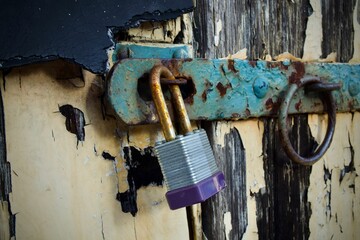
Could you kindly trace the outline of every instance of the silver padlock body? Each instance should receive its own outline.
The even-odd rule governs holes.
[[[166,185],[169,191],[196,184],[203,180],[212,176],[219,171],[217,167],[213,153],[206,133],[203,129],[193,131],[185,136],[178,136],[175,140],[156,145],[155,149],[164,177]]]

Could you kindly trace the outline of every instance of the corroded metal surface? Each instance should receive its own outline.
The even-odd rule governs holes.
[[[278,122],[280,137],[280,141],[282,145],[284,150],[290,159],[300,164],[305,165],[311,165],[317,162],[325,153],[330,146],[334,134],[336,121],[336,109],[331,91],[339,88],[339,85],[335,86],[331,82],[328,86],[320,81],[320,79],[312,77],[305,77],[301,79],[300,84],[290,84],[288,90],[285,95],[284,100],[281,105],[279,111]],[[317,86],[310,90],[320,92],[320,96],[328,114],[328,124],[324,140],[322,142],[318,147],[307,156],[300,156],[295,150],[290,140],[288,132],[287,118],[287,114],[288,108],[292,98],[298,89],[302,87],[308,86],[308,90],[313,85]]]
[[[116,112],[125,123],[134,125],[159,122],[153,102],[140,96],[137,89],[138,81],[148,75],[155,64],[162,64],[170,70],[176,78],[186,78],[194,86],[186,92],[185,104],[190,120],[246,119],[252,117],[277,116],[279,108],[289,84],[294,83],[299,84],[301,79],[305,76],[316,76],[326,83],[341,83],[341,89],[333,93],[337,112],[343,112],[356,111],[360,109],[360,65],[356,65],[337,63],[330,63],[275,62],[217,59],[210,60],[206,59],[125,59],[115,64],[109,76],[109,86],[108,91],[109,99]],[[294,96],[289,106],[289,114],[306,113],[323,113],[323,105],[316,93],[305,94],[305,89],[300,89]]]
[[[156,65],[151,71],[150,79],[151,83],[151,89],[153,100],[155,104],[159,118],[161,123],[165,138],[168,141],[174,140],[176,136],[175,132],[170,115],[167,109],[160,82],[160,77],[163,76],[171,80],[175,80],[175,79],[171,72],[165,67],[161,65]],[[180,90],[179,85],[171,85],[169,86],[172,96],[173,102],[177,110],[177,115],[180,119],[180,126],[184,133],[191,132],[191,126],[184,104]]]

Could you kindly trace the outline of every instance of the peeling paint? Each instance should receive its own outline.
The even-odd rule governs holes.
[[[220,18],[219,20],[217,20],[215,24],[214,37],[214,45],[217,47],[219,45],[220,39],[220,33],[222,30],[222,22]]]
[[[312,14],[309,16],[307,24],[306,32],[306,36],[304,46],[304,53],[302,59],[302,60],[307,61],[312,61],[317,60],[321,57],[322,53],[321,45],[323,37],[322,33],[323,32],[318,29],[321,29],[322,25],[321,1],[317,0],[310,0],[310,3],[313,10]]]
[[[128,181],[129,189],[124,192],[118,193],[117,198],[121,203],[122,211],[126,213],[128,212],[135,216],[138,211],[137,202],[137,190],[142,187],[151,185],[158,186],[163,186],[163,176],[161,172],[160,166],[156,157],[153,151],[153,147],[149,147],[144,149],[139,149],[132,147],[123,147],[124,156],[128,170],[127,181]]]
[[[354,12],[353,13],[353,18],[354,36],[354,52],[352,57],[350,61],[348,62],[355,63],[359,63],[360,61],[360,0],[357,0]]]
[[[360,220],[360,193],[357,191],[359,182],[358,178],[360,163],[360,159],[357,151],[360,146],[360,128],[358,123],[360,120],[360,113],[348,114],[338,114],[334,138],[337,141],[334,141],[320,163],[314,165],[310,178],[311,183],[308,194],[313,211],[310,220],[310,228],[311,233],[309,239],[323,239],[333,237],[333,239],[355,239],[360,233],[359,228],[353,226],[359,226]],[[315,137],[318,141],[322,140],[326,130],[327,122],[323,121],[324,117],[316,115],[309,115],[309,124]],[[323,176],[324,181],[319,181],[319,176]]]
[[[232,230],[231,217],[231,212],[227,212],[225,213],[224,214],[224,218],[223,216],[224,220],[225,232],[226,239],[230,239],[230,231]]]
[[[84,114],[80,109],[76,108],[69,104],[59,106],[59,110],[62,115],[66,117],[65,125],[67,130],[71,133],[75,134],[77,138],[77,147],[80,140],[80,142],[86,141],[85,140],[85,125],[86,125],[85,121]]]

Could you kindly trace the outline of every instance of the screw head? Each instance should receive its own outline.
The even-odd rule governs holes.
[[[255,79],[253,83],[253,90],[255,95],[259,98],[263,98],[266,94],[268,92],[269,86],[267,78],[259,77]]]

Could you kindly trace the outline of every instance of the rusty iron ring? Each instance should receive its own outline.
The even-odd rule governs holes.
[[[336,121],[336,108],[334,99],[331,92],[333,90],[340,89],[338,88],[342,85],[338,84],[335,88],[331,83],[328,87],[326,83],[321,82],[320,78],[314,77],[304,77],[298,83],[294,83],[290,85],[288,90],[280,107],[279,114],[278,123],[280,135],[280,140],[284,150],[289,158],[298,163],[304,165],[311,165],[318,161],[325,153],[331,144],[334,133]],[[327,129],[324,140],[321,144],[315,151],[312,155],[305,157],[300,156],[294,149],[290,141],[288,133],[287,124],[287,119],[289,106],[292,98],[296,91],[302,87],[309,87],[316,84],[315,90],[314,91],[319,93],[322,102],[325,110],[328,114],[328,124]],[[323,85],[325,89],[321,89],[321,85]],[[309,91],[312,88],[308,88]]]

